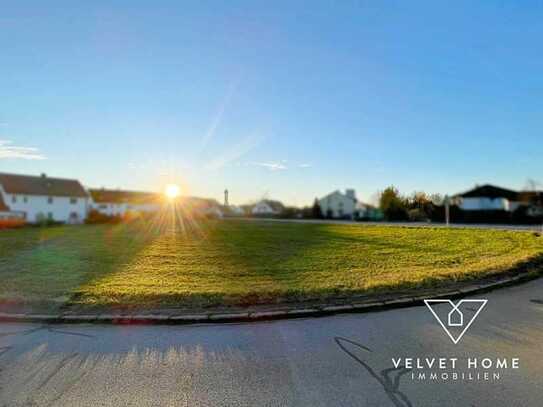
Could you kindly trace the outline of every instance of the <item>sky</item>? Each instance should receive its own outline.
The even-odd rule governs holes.
[[[118,1],[18,1],[1,1],[0,28],[0,171],[80,179],[85,186],[160,191],[167,182],[179,184],[185,194],[222,199],[224,188],[229,188],[231,203],[242,204],[266,197],[294,205],[310,205],[315,198],[337,189],[355,188],[359,199],[371,203],[377,192],[392,184],[402,192],[457,193],[486,182],[521,190],[530,178],[543,183],[543,6],[533,2],[339,1]]]

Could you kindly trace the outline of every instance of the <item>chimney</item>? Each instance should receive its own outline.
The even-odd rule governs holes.
[[[351,199],[356,200],[355,190],[353,189],[346,189],[346,196]]]

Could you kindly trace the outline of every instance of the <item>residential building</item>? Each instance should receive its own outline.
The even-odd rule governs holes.
[[[89,191],[92,198],[91,208],[107,216],[124,216],[130,213],[154,213],[161,210],[167,202],[162,194],[153,192],[130,191],[103,189],[90,189]],[[214,217],[222,217],[222,212],[219,203],[213,199],[209,199],[193,197],[181,197],[177,199],[177,204],[180,210],[185,214],[189,214]]]
[[[251,210],[251,214],[255,216],[273,216],[281,214],[284,210],[284,206],[281,202],[273,200],[266,199],[259,202],[252,206]]]
[[[223,209],[217,200],[213,199],[206,198],[192,197],[182,197],[179,201],[179,205],[184,214],[190,214],[194,216],[202,216],[216,218],[223,218]]]
[[[102,188],[100,189],[88,189],[92,199],[91,208],[107,216],[123,216],[130,212],[147,213],[159,211],[162,205],[163,198],[161,194],[149,192],[114,190]]]
[[[71,179],[52,178],[45,175],[33,176],[0,173],[0,194],[4,203],[3,209],[8,208],[12,216],[22,216],[28,223],[35,223],[47,220],[68,223],[82,223],[86,217],[90,199],[88,194],[79,181]]]
[[[486,184],[454,196],[453,200],[458,204],[459,208],[465,211],[481,211],[498,210],[512,212],[519,207],[521,203],[518,192],[515,191]]]
[[[348,189],[343,193],[337,190],[320,199],[319,200],[319,205],[323,216],[327,218],[354,219],[355,215],[357,202],[355,190],[353,189]]]

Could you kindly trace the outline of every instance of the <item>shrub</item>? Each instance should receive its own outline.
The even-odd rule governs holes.
[[[25,226],[26,222],[22,219],[0,219],[0,229],[6,229],[19,228]]]
[[[114,224],[122,222],[123,219],[118,215],[107,215],[93,209],[89,212],[85,221],[86,224]]]
[[[429,219],[426,213],[423,209],[419,208],[413,208],[415,209],[410,209],[408,212],[408,216],[410,221],[414,221],[421,222],[428,221]]]

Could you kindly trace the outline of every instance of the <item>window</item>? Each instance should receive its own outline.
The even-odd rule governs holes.
[[[53,202],[53,197],[48,197],[48,204],[52,204]]]
[[[13,195],[12,198],[12,203],[17,203],[17,199],[16,195]]]
[[[53,214],[52,212],[48,212],[47,218],[50,220],[54,219],[53,218]]]
[[[101,204],[97,207],[100,209],[105,210],[108,208],[108,205],[106,204]]]
[[[24,196],[23,201],[24,203],[28,203],[28,197],[26,196]]]
[[[77,204],[77,198],[70,198],[70,204]]]

